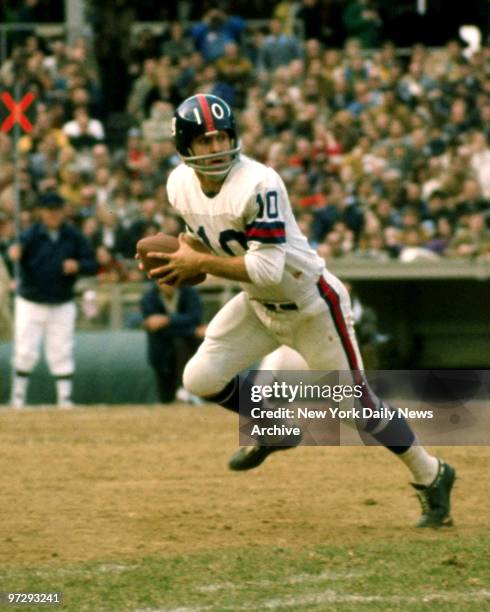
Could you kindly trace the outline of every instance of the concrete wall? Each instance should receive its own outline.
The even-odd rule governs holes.
[[[154,403],[158,401],[152,371],[146,361],[146,340],[144,332],[123,330],[116,332],[82,332],[77,334],[75,355],[76,361],[76,374],[74,378],[74,401],[79,404],[127,404]],[[39,364],[32,376],[28,396],[28,404],[49,404],[55,402],[55,391],[53,382],[43,361]],[[10,390],[10,366],[11,344],[0,344],[0,403],[4,404],[8,402]]]

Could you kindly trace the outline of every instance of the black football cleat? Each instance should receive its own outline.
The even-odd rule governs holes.
[[[232,456],[228,464],[229,469],[235,471],[244,471],[256,468],[262,464],[269,455],[278,451],[282,451],[294,448],[299,445],[302,439],[302,435],[301,434],[297,436],[291,436],[287,441],[291,443],[283,446],[259,445],[248,447],[242,447]]]
[[[433,483],[427,486],[412,483],[422,507],[422,514],[415,527],[424,528],[436,528],[454,525],[450,513],[450,497],[452,488],[456,478],[456,472],[449,464],[439,460],[439,468],[438,473]]]

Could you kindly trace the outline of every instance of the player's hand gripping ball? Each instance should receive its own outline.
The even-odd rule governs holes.
[[[179,248],[179,240],[174,236],[162,233],[158,234],[146,237],[138,241],[136,247],[137,253],[145,271],[148,275],[154,268],[160,267],[165,264],[165,260],[153,257],[147,257],[150,252],[161,253],[175,253]],[[196,285],[203,282],[206,278],[206,274],[200,273],[192,277],[186,279],[183,285],[187,286]],[[210,253],[208,248],[196,242],[192,242],[191,246],[194,250],[205,253]]]

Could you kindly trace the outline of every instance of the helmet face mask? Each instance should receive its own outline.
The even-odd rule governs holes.
[[[212,179],[219,180],[223,179],[237,160],[240,150],[234,116],[228,104],[219,97],[208,94],[198,94],[185,100],[177,109],[173,118],[172,131],[175,141],[176,148],[184,162],[198,172]],[[232,145],[230,149],[221,152],[202,155],[195,155],[191,149],[192,142],[197,136],[213,134],[224,130],[230,137]],[[223,162],[218,164],[211,162],[219,158],[224,158]]]

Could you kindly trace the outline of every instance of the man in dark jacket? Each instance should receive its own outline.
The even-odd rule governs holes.
[[[143,317],[143,325],[147,332],[148,344],[148,359],[154,371],[158,387],[159,397],[162,403],[172,402],[175,398],[177,389],[182,383],[182,373],[186,363],[193,356],[200,342],[196,334],[196,328],[200,325],[202,318],[202,306],[198,291],[191,287],[182,287],[178,289],[168,285],[160,285],[154,284],[143,296],[140,304]]]
[[[56,381],[57,405],[66,408],[72,407],[72,379],[74,372],[74,362],[73,355],[76,308],[74,298],[74,285],[79,274],[96,274],[97,266],[93,253],[86,239],[77,228],[65,221],[65,208],[63,199],[55,192],[42,194],[38,203],[39,221],[20,235],[19,242],[12,245],[9,250],[10,260],[19,262],[19,284],[15,301],[15,337],[13,363],[14,371],[11,402],[13,408],[23,408],[25,401],[29,377],[39,358],[41,342],[45,339],[45,354],[49,369]]]

